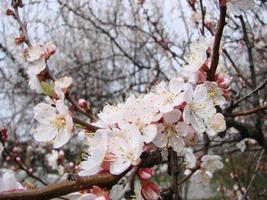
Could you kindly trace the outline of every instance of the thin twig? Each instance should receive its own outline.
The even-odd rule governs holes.
[[[248,193],[254,180],[256,176],[256,174],[260,165],[260,162],[262,158],[264,153],[264,149],[262,149],[262,150],[257,161],[257,162],[254,172],[248,185],[246,189],[245,193],[242,198],[242,200],[245,200]]]

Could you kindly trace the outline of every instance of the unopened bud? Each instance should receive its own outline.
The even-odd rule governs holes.
[[[20,45],[21,44],[25,41],[25,37],[24,36],[20,36],[20,37],[15,38],[15,41],[16,45]]]
[[[8,8],[6,11],[6,15],[9,16],[14,16],[14,11]]]
[[[84,99],[79,99],[79,106],[85,110],[88,110],[89,108],[88,102]]]

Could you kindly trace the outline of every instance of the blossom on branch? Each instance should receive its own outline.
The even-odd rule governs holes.
[[[24,190],[22,186],[19,182],[16,181],[16,178],[13,173],[7,172],[3,172],[5,173],[1,174],[0,179],[0,193],[3,192],[9,192],[13,191]]]
[[[68,107],[64,104],[63,100],[57,100],[55,106],[57,107],[54,107],[50,105],[45,103],[41,103],[34,107],[34,118],[39,122],[39,126],[34,130],[34,137],[37,141],[42,142],[53,142],[54,146],[54,148],[59,148],[66,144],[72,136],[73,128],[73,121],[68,109]]]

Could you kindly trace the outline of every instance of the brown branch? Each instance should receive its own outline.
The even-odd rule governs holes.
[[[177,153],[171,148],[168,149],[169,170],[169,174],[171,175],[172,179],[172,186],[173,196],[173,200],[181,200],[181,197],[179,192],[178,183],[178,173],[179,175],[178,162]]]
[[[106,173],[93,176],[83,177],[78,177],[77,180],[73,181],[67,181],[59,183],[49,185],[45,187],[37,189],[22,191],[24,192],[4,192],[0,194],[0,200],[27,200],[32,199],[45,200],[65,195],[74,192],[85,189],[89,189],[93,186],[96,185],[100,187],[109,187],[116,183],[118,180],[124,176],[126,172],[122,174],[117,176]]]
[[[69,93],[66,93],[66,94],[65,98],[69,101],[76,110],[88,117],[93,121],[97,121],[97,118],[93,115],[91,113],[87,112],[79,106],[79,105],[72,97]]]
[[[32,47],[32,45],[29,39],[27,31],[27,25],[24,23],[22,21],[20,17],[18,9],[19,5],[18,6],[19,2],[20,1],[14,0],[12,0],[12,5],[14,9],[14,15],[13,15],[16,20],[18,23],[19,24],[22,35],[20,35],[24,38],[24,42],[30,47]]]
[[[205,21],[206,9],[203,5],[203,1],[201,0],[200,0],[200,7],[201,9],[202,23],[201,33],[204,37],[205,35]]]
[[[259,111],[261,111],[267,109],[267,104],[266,104],[262,106],[261,106],[251,109],[243,111],[237,112],[233,112],[231,116],[235,117],[239,116],[243,116],[253,114]]]
[[[73,117],[73,120],[74,122],[83,126],[88,130],[94,132],[100,128],[98,127],[97,127],[82,120],[76,117]]]
[[[96,185],[100,187],[110,187],[117,183],[122,177],[128,173],[131,167],[119,175],[112,175],[108,173],[104,173],[93,176],[78,177],[74,180],[70,181],[66,181],[59,183],[52,184],[41,188],[19,192],[6,192],[0,193],[0,200],[34,200],[36,199],[41,200],[45,200],[61,196],[66,195],[70,193],[86,189],[90,189],[92,186]],[[157,164],[161,161],[161,153],[158,151],[150,153],[146,153],[142,155],[142,159],[140,167],[152,167]]]
[[[207,80],[212,81],[214,81],[215,75],[219,61],[219,52],[221,40],[223,32],[223,31],[225,24],[226,13],[227,9],[226,6],[220,6],[220,17],[218,22],[217,29],[215,34],[215,38],[213,46],[211,62],[210,68],[207,74]]]
[[[260,90],[265,88],[265,87],[267,83],[267,77],[260,85],[246,95],[238,99],[232,106],[236,107],[239,103],[248,98],[251,97]]]

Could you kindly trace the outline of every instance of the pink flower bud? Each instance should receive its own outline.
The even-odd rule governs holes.
[[[158,185],[152,181],[150,180],[146,181],[141,181],[142,186],[141,193],[144,199],[147,200],[155,200],[159,199],[160,191],[160,189]]]
[[[76,165],[72,162],[70,162],[69,165],[70,168],[72,168]]]
[[[17,153],[18,152],[18,148],[16,147],[15,146],[12,150],[13,153]]]
[[[227,89],[229,87],[231,80],[231,79],[228,75],[224,73],[219,73],[221,74],[217,74],[215,77],[216,82],[218,86],[224,89]]]
[[[30,167],[28,170],[29,173],[32,173],[33,171],[32,167],[31,169]]]
[[[84,109],[87,110],[88,108],[88,102],[84,99],[79,99],[79,106]]]
[[[138,175],[140,179],[147,180],[151,178],[155,173],[155,170],[152,168],[140,168],[138,172]]]
[[[20,157],[16,157],[16,161],[19,162],[21,162],[21,158]]]

